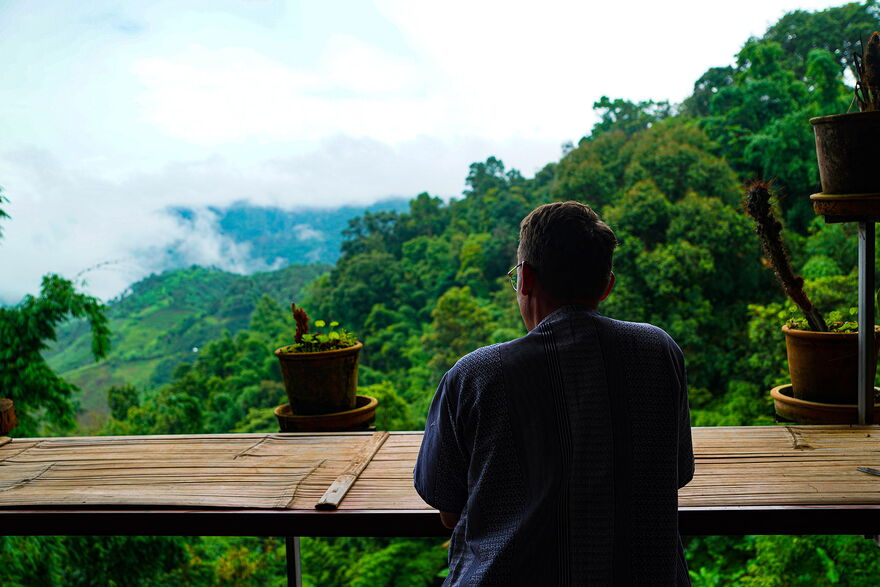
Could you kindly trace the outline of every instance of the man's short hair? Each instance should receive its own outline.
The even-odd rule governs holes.
[[[559,301],[582,299],[599,300],[610,280],[613,252],[618,242],[613,232],[588,205],[573,201],[543,204],[528,214],[520,223],[519,261],[527,262],[536,272],[542,287]]]

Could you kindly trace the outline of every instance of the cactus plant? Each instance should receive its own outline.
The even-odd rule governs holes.
[[[755,232],[759,237],[764,251],[777,278],[785,292],[803,313],[811,330],[826,333],[828,329],[826,322],[809,299],[804,289],[804,281],[802,277],[795,274],[790,261],[790,254],[782,239],[782,225],[774,215],[769,183],[757,180],[748,184],[745,206],[747,212],[756,224]]]

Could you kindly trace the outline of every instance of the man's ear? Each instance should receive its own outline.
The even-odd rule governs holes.
[[[600,302],[604,301],[610,294],[615,284],[615,280],[616,280],[615,276],[613,272],[611,272],[608,284],[604,292],[598,301]]]
[[[518,292],[523,295],[530,295],[535,286],[536,275],[532,267],[527,263],[523,263],[520,269],[520,273],[518,287]]]

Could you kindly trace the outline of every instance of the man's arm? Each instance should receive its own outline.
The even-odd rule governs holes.
[[[684,357],[679,347],[675,345],[677,363],[676,365],[679,387],[678,391],[679,397],[678,432],[678,488],[683,487],[692,480],[695,469],[695,461],[693,451],[687,384],[687,378]]]
[[[440,383],[429,409],[425,430],[414,472],[414,487],[425,502],[440,511],[441,520],[446,527],[452,528],[458,520],[467,500],[467,480],[468,460],[460,446],[458,436],[461,432],[456,430],[457,395],[454,383],[450,383],[450,374],[447,374]]]

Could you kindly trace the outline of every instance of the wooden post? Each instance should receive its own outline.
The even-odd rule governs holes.
[[[12,400],[5,398],[0,398],[0,435],[6,434],[8,433],[17,426],[17,420]]]

